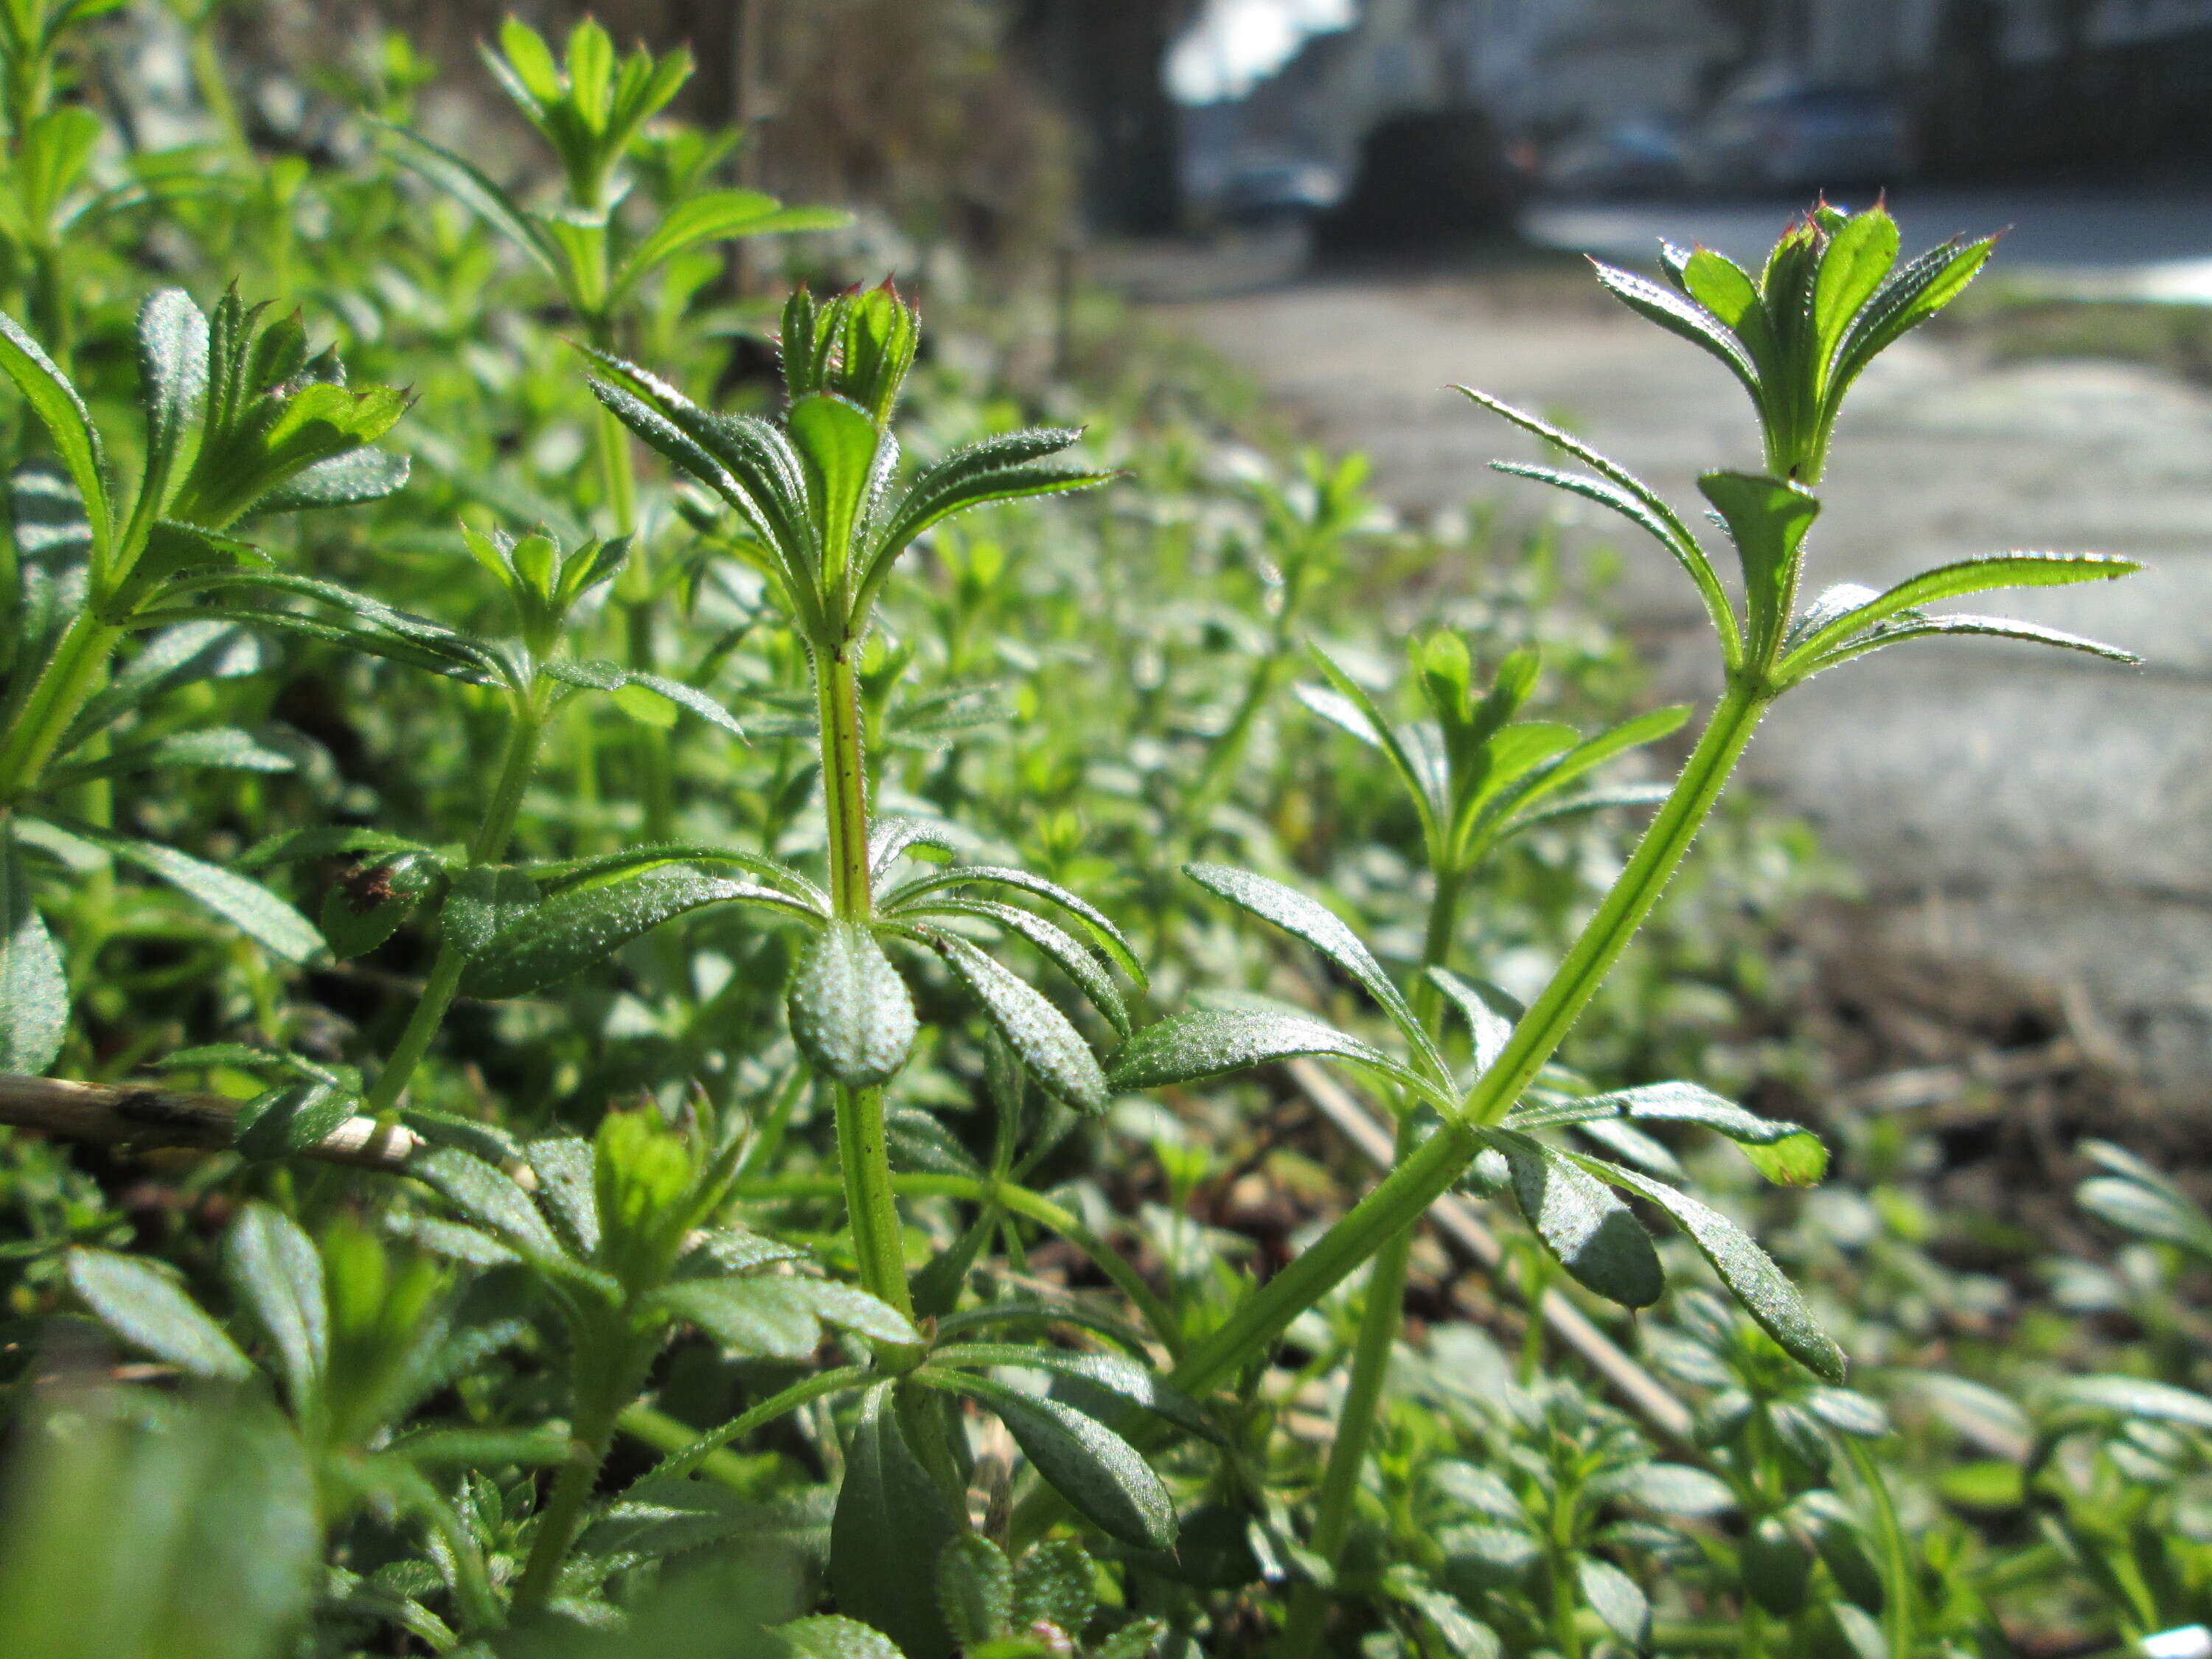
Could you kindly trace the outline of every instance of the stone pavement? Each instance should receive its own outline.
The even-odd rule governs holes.
[[[1848,579],[1879,586],[1933,562],[2003,549],[2097,550],[2142,558],[2151,570],[2124,581],[1951,605],[2004,611],[2127,646],[2148,659],[2144,669],[1992,640],[1921,641],[1833,671],[1786,699],[1752,748],[1749,774],[1820,825],[1829,845],[1856,864],[1892,941],[1990,962],[2066,994],[2090,1026],[2160,1088],[2202,1101],[2212,1079],[2212,397],[2155,371],[2115,362],[2051,362],[1987,366],[1957,344],[1911,336],[1870,369],[1845,407],[1813,538],[1808,588]],[[1691,512],[1697,471],[1716,465],[1756,465],[1759,454],[1747,399],[1723,368],[1681,341],[1573,289],[1428,276],[1292,278],[1206,297],[1203,281],[1158,308],[1295,407],[1322,442],[1371,452],[1384,495],[1415,513],[1487,497],[1532,514],[1551,506],[1541,489],[1486,472],[1492,457],[1534,458],[1535,445],[1444,389],[1459,380],[1559,418]],[[1627,554],[1620,599],[1638,621],[1685,644],[1668,662],[1708,662],[1686,645],[1703,624],[1686,581],[1656,548],[1590,507],[1578,514]],[[1711,690],[1711,670],[1678,669],[1685,690]]]

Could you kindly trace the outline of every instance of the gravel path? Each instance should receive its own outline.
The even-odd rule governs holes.
[[[1990,961],[2068,994],[2100,1037],[2157,1085],[2197,1096],[2212,1078],[2212,397],[2154,371],[2115,362],[1982,363],[1960,345],[1915,335],[1879,361],[1852,396],[1833,453],[1808,585],[1849,580],[1881,585],[1941,560],[2010,548],[2095,549],[2145,559],[2147,575],[1983,605],[2129,646],[2149,659],[2141,671],[1995,641],[1920,641],[1832,672],[1785,700],[1752,750],[1751,773],[1808,817],[1862,872],[1884,929],[1897,944]],[[1688,509],[1699,469],[1758,460],[1748,402],[1725,371],[1686,344],[1564,283],[1508,277],[1252,279],[1266,269],[1176,264],[1129,272],[1164,316],[1220,352],[1298,410],[1322,441],[1375,453],[1380,489],[1400,507],[1420,512],[1485,496],[1538,512],[1540,490],[1486,472],[1491,457],[1534,457],[1534,446],[1441,386],[1461,380],[1567,422]],[[1689,665],[1699,620],[1687,583],[1656,549],[1606,532],[1628,552],[1624,602]]]

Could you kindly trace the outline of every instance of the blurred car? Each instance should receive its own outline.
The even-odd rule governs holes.
[[[1656,117],[1638,117],[1618,121],[1564,145],[1544,162],[1538,175],[1541,186],[1554,194],[1584,197],[1623,198],[1661,196],[1679,192],[1690,182],[1688,135],[1679,123]]]
[[[1225,178],[1216,199],[1216,216],[1231,225],[1262,225],[1312,219],[1334,207],[1343,196],[1342,183],[1334,171],[1319,162],[1285,160],[1250,164],[1234,170]]]
[[[1769,84],[1748,86],[1722,100],[1696,131],[1690,167],[1700,185],[1713,191],[1770,190],[1796,192],[1890,185],[1911,177],[1917,162],[1910,125],[1899,104],[1881,93],[1856,88]]]

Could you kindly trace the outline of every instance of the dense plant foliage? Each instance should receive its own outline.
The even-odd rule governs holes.
[[[1549,535],[1404,531],[1375,508],[1358,459],[1261,459],[1152,354],[1020,399],[994,380],[986,317],[945,351],[895,284],[753,295],[725,282],[722,245],[842,223],[720,182],[735,138],[664,121],[688,61],[508,24],[484,64],[547,146],[543,179],[512,187],[410,125],[420,63],[390,40],[327,156],[255,156],[221,109],[205,146],[148,150],[95,71],[126,39],[112,3],[3,0],[7,167],[0,331],[11,442],[0,789],[0,1222],[14,1457],[0,1555],[0,1647],[60,1656],[398,1653],[1182,1654],[2004,1653],[2053,1628],[2090,1647],[2212,1618],[2197,1322],[2179,1291],[2212,1261],[2212,1221],[2157,1170],[2101,1141],[2080,1203],[2124,1248],[1991,1341],[2005,1287],[1954,1271],[1912,1194],[1900,1127],[1835,1111],[1814,1127],[1724,1097],[1766,1075],[1716,1037],[1761,991],[1762,912],[1803,884],[1800,839],[1718,803],[1764,710],[1807,677],[1911,638],[1972,633],[2123,654],[2033,625],[1927,607],[1986,589],[2124,575],[2124,560],[2013,553],[1801,597],[1829,434],[1866,362],[1958,293],[1990,251],[1963,241],[1902,263],[1891,219],[1819,205],[1754,276],[1704,250],[1606,285],[1721,359],[1751,392],[1770,471],[1705,476],[1718,539],[1567,432],[1483,398],[1561,464],[1503,467],[1607,507],[1683,567],[1712,617],[1725,687],[1693,742],[1561,575]],[[1397,1126],[1393,1167],[1370,1183],[1305,1114],[1338,1065]],[[1419,1224],[1474,1199],[1506,1236],[1482,1285],[1431,1258]],[[794,275],[836,276],[835,246],[781,243]]]

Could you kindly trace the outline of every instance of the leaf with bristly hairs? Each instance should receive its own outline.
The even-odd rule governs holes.
[[[1185,873],[1212,892],[1252,915],[1288,932],[1324,955],[1362,986],[1391,1018],[1416,1054],[1437,1077],[1449,1078],[1448,1067],[1398,988],[1347,925],[1325,907],[1292,888],[1266,877],[1221,865],[1196,862],[1184,866]]]
[[[1492,1131],[1493,1143],[1506,1158],[1518,1205],[1531,1227],[1558,1261],[1579,1283],[1610,1300],[1632,1308],[1651,1305],[1665,1290],[1665,1278],[1650,1235],[1631,1210],[1599,1182],[1557,1150],[1516,1132]]]
[[[858,924],[835,921],[816,932],[801,956],[788,997],[788,1017],[793,1036],[811,1063],[823,1074],[848,1088],[869,1088],[889,1080],[906,1063],[919,1027],[912,998],[904,981],[870,931]]]
[[[152,1354],[194,1376],[234,1382],[252,1378],[255,1369],[222,1328],[171,1279],[144,1261],[112,1252],[80,1248],[68,1253],[67,1273],[71,1289],[111,1331],[133,1347]]]
[[[1457,1103],[1405,1064],[1361,1040],[1310,1017],[1257,1009],[1202,1008],[1179,1012],[1139,1030],[1112,1055],[1108,1083],[1116,1091],[1135,1091],[1209,1079],[1293,1057],[1325,1056],[1349,1061],[1418,1092],[1445,1111]]]
[[[1828,1382],[1841,1384],[1847,1364],[1842,1352],[1814,1320],[1802,1297],[1769,1256],[1743,1230],[1711,1206],[1669,1186],[1621,1166],[1577,1154],[1565,1154],[1582,1167],[1611,1184],[1650,1200],[1678,1224],[1752,1317],[1792,1357]]]
[[[1036,990],[967,940],[934,928],[902,927],[899,930],[932,947],[979,1001],[988,1020],[1042,1087],[1066,1103],[1085,1112],[1102,1111],[1109,1099],[1106,1079],[1089,1046],[1064,1014]]]
[[[1173,1546],[1177,1528],[1172,1500],[1158,1474],[1133,1445],[1103,1425],[1054,1400],[1034,1396],[989,1379],[930,1367],[916,1374],[916,1381],[976,1400],[998,1415],[1040,1474],[1087,1520],[1116,1539],[1140,1548],[1167,1549]]]

